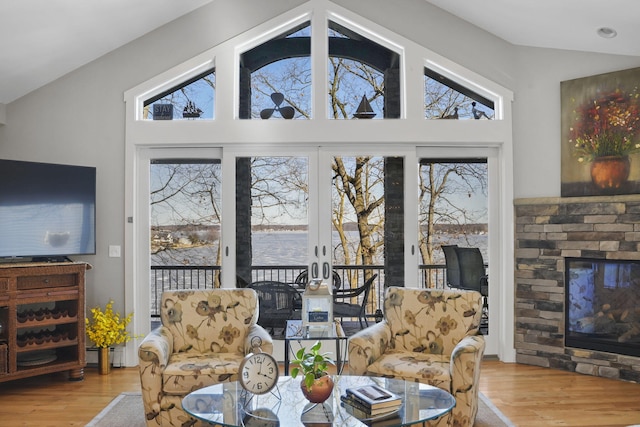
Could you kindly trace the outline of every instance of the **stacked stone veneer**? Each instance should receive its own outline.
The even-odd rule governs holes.
[[[516,231],[515,252],[515,342],[517,362],[636,382],[640,382],[640,358],[597,351],[564,347],[565,294],[564,277],[564,257],[579,257],[640,260],[640,195],[627,196],[563,198],[520,199],[515,202]]]

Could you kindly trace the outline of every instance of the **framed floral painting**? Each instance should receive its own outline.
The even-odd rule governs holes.
[[[625,70],[561,82],[561,197],[603,195],[628,194],[640,193],[640,68]]]

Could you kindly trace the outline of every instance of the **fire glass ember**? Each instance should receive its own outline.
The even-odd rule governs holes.
[[[574,258],[567,258],[565,267],[566,307],[565,338],[565,346],[636,356],[640,356],[640,261],[613,260]]]

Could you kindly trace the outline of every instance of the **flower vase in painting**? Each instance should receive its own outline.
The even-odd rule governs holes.
[[[637,171],[633,178],[634,182],[629,182],[634,170],[640,168],[640,158],[633,155],[640,152],[640,91],[637,84],[640,74],[640,69],[608,74],[566,82],[562,82],[563,136],[568,143],[568,148],[563,150],[573,159],[571,163],[563,157],[563,196],[624,194],[640,192],[640,184]],[[575,168],[583,175],[584,185],[576,192],[566,191],[565,169]]]

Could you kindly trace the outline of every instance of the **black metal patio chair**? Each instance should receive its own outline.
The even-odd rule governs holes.
[[[302,305],[301,295],[299,291],[289,284],[275,281],[261,281],[251,283],[248,287],[253,289],[258,293],[259,303],[259,315],[257,323],[269,331],[274,336],[276,328],[286,328],[286,321],[301,319],[301,314],[300,309]]]
[[[363,328],[363,320],[367,327],[368,323],[366,316],[366,304],[374,281],[378,275],[374,274],[360,287],[353,289],[334,289],[333,294],[333,311],[334,317],[342,318],[347,317],[358,318],[360,323],[361,328]],[[358,302],[356,303],[349,302],[353,298],[358,298]],[[362,299],[360,300],[360,295],[362,295]]]
[[[483,309],[482,324],[486,326],[488,321],[488,275],[487,275],[482,254],[479,248],[461,247],[455,245],[443,246],[441,248],[445,254],[447,277],[447,283],[449,287],[454,288],[470,290],[474,290],[480,292],[483,298]]]
[[[306,289],[305,288],[308,282],[308,271],[303,269],[295,279],[294,281],[297,286],[302,289]],[[333,286],[334,290],[340,288],[342,284],[342,281],[339,274],[334,270],[332,273],[332,278]]]

